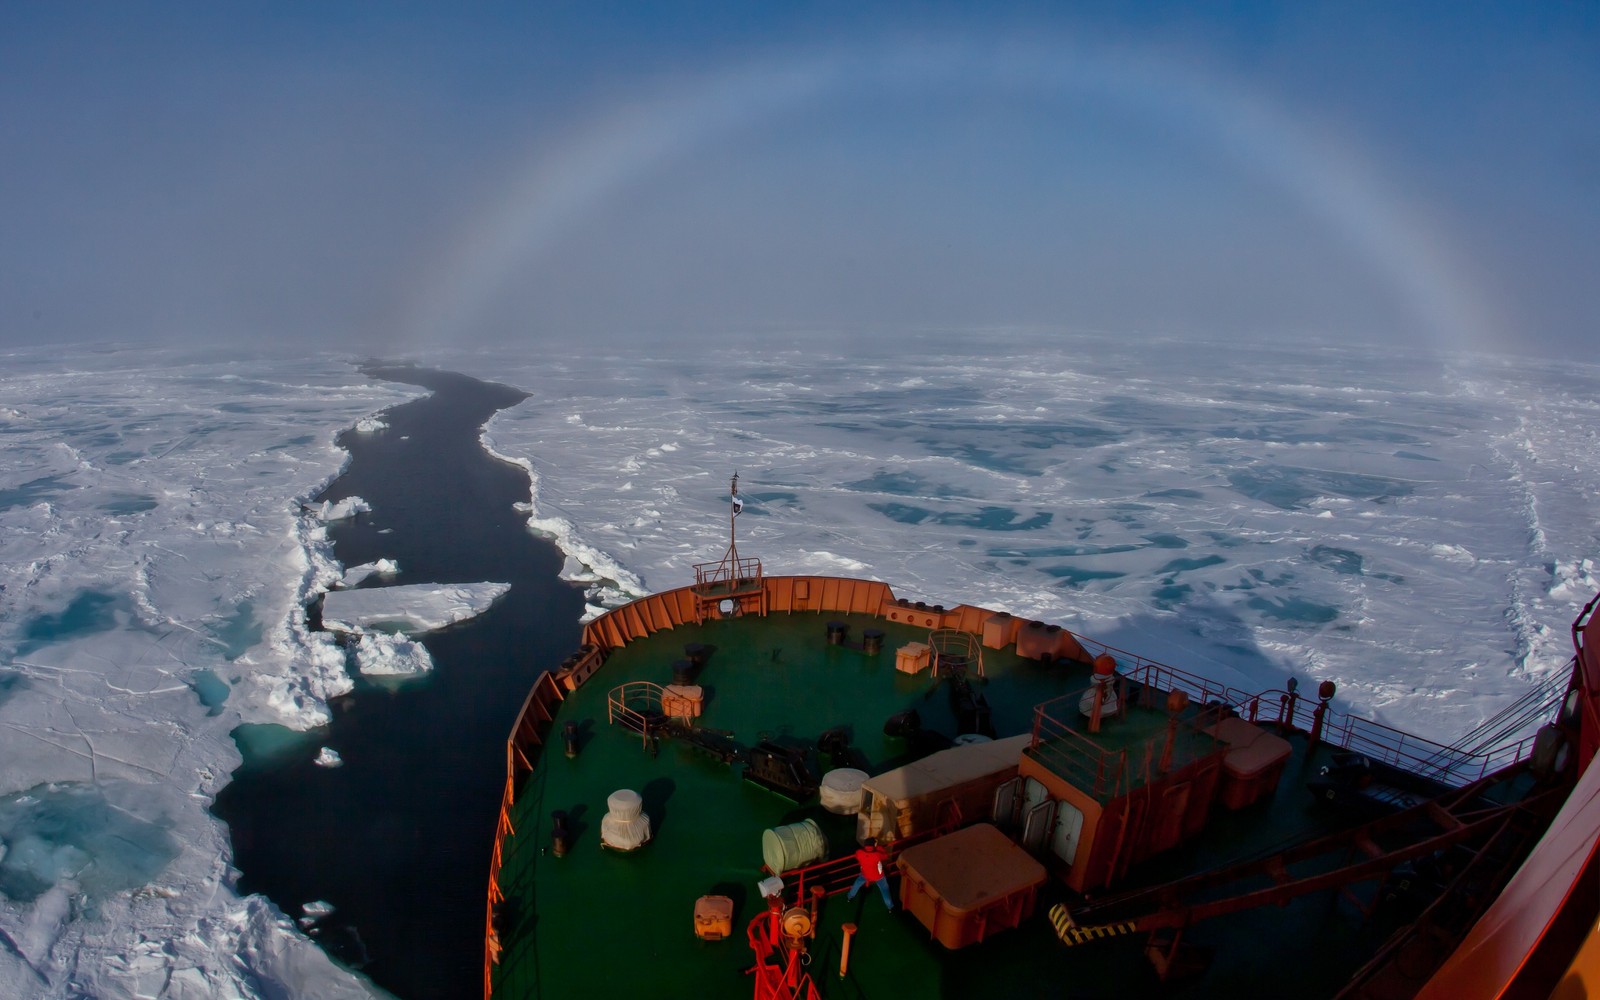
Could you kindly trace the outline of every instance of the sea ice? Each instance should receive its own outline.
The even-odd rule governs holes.
[[[393,385],[367,385],[340,359],[218,359],[150,349],[77,350],[57,347],[9,354],[0,370],[0,398],[7,400],[6,447],[0,454],[0,829],[0,947],[0,995],[11,997],[181,998],[379,995],[371,986],[334,963],[265,900],[233,892],[227,830],[206,808],[240,758],[230,732],[242,722],[279,722],[305,728],[327,719],[326,697],[350,686],[342,649],[304,626],[304,604],[338,579],[323,527],[299,512],[341,469],[347,456],[333,444],[338,433],[366,415],[416,395]]]
[[[981,349],[920,350],[913,358],[856,344],[849,354],[726,347],[712,375],[671,356],[581,354],[558,361],[487,355],[440,357],[436,363],[518,386],[532,395],[488,424],[496,452],[530,469],[530,526],[569,554],[564,574],[591,583],[586,617],[640,592],[680,586],[727,548],[727,477],[738,470],[747,507],[737,521],[740,555],[762,557],[767,573],[842,572],[888,580],[903,597],[993,607],[1052,621],[1248,688],[1279,688],[1286,678],[1346,680],[1336,706],[1450,742],[1571,657],[1566,631],[1594,574],[1575,568],[1600,549],[1590,498],[1600,493],[1600,460],[1591,438],[1600,421],[1600,368],[1543,361],[1235,344],[1127,343],[1089,336],[1041,338],[986,331]],[[1460,685],[1457,663],[1481,663],[1473,685]],[[1404,689],[1453,692],[1440,698],[1377,695]]]
[[[323,746],[312,763],[319,766],[332,768],[342,766],[343,762],[341,755],[330,747]]]
[[[320,521],[329,522],[352,518],[359,514],[370,512],[372,508],[365,500],[357,496],[352,496],[336,501],[326,500],[312,510],[314,514]]]
[[[402,635],[379,633],[360,634],[354,653],[358,669],[362,674],[372,676],[413,676],[431,671],[433,664],[431,656],[424,645]]]
[[[353,587],[373,576],[380,576],[391,577],[399,572],[398,563],[394,560],[385,558],[373,562],[360,564],[346,569],[339,582],[339,586],[347,588]]]
[[[468,583],[464,584],[416,584],[329,592],[323,600],[323,623],[326,628],[347,632],[359,633],[377,630],[415,634],[436,630],[480,614],[511,587],[504,583]]]

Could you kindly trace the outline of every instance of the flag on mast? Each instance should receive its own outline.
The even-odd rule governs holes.
[[[742,511],[744,505],[742,500],[739,496],[735,495],[731,499],[733,516],[738,516]]]

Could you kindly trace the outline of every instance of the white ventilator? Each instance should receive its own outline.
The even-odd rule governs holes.
[[[601,839],[604,846],[617,850],[628,851],[636,849],[649,841],[651,834],[649,816],[643,813],[642,797],[631,789],[621,789],[610,794],[607,800],[608,811],[601,821]]]

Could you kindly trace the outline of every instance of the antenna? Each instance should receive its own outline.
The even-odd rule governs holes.
[[[741,513],[743,504],[739,496],[738,482],[739,477],[736,471],[732,475],[730,486],[730,517],[729,522],[730,542],[725,558],[732,566],[737,566],[738,560],[735,525],[737,516]]]
[[[695,565],[697,599],[695,620],[702,621],[709,615],[716,617],[750,610],[764,615],[768,609],[760,559],[741,559],[737,549],[736,520],[745,505],[739,493],[739,475],[735,470],[729,484],[729,544],[720,562]],[[733,612],[722,608],[725,603],[734,605]]]

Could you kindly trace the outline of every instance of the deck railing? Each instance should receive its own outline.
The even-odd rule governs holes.
[[[506,898],[500,882],[506,840],[516,832],[510,815],[514,810],[519,783],[533,770],[532,755],[543,744],[546,730],[565,694],[547,670],[539,675],[519,712],[506,746],[506,771],[491,857],[487,898],[483,982],[484,998],[488,1000],[493,990],[493,969],[500,961],[502,945],[495,919],[496,909]]]
[[[733,560],[725,559],[716,563],[695,564],[696,581],[695,586],[697,590],[721,589],[736,590],[743,586],[759,586],[762,580],[761,562],[758,558],[740,557]]]
[[[821,888],[825,897],[847,892],[859,873],[859,866],[853,854],[778,873],[784,881],[784,889],[788,905],[801,906],[809,902],[813,888]],[[882,845],[886,856],[886,863],[891,862],[907,848],[943,835],[956,829],[961,823],[960,811],[953,808],[940,812],[940,822],[927,829]]]
[[[1192,739],[1217,720],[1219,712],[1205,709],[1180,717],[1178,725],[1185,738],[1173,740],[1168,747],[1168,730],[1160,730],[1135,745],[1114,749],[1105,746],[1070,723],[1082,717],[1080,702],[1087,688],[1035,706],[1030,754],[1059,775],[1098,799],[1113,799],[1154,780],[1162,771],[1179,769],[1202,756],[1201,752],[1215,745],[1210,739]],[[1119,710],[1127,710],[1126,694],[1121,692]]]
[[[1456,786],[1465,785],[1501,768],[1527,758],[1532,753],[1533,735],[1510,739],[1486,749],[1469,749],[1447,746],[1362,717],[1342,713],[1301,692],[1281,689],[1253,692],[1242,691],[1206,677],[1078,636],[1079,641],[1092,652],[1113,654],[1128,681],[1161,691],[1183,690],[1194,704],[1225,706],[1245,719],[1309,733],[1317,731],[1320,741]]]

